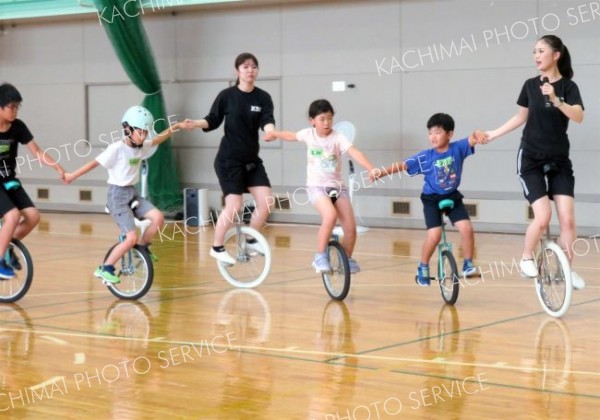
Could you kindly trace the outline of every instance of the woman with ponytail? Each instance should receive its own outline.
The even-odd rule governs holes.
[[[533,260],[533,254],[536,247],[549,224],[552,212],[550,200],[555,202],[560,228],[559,244],[565,251],[571,262],[573,254],[573,243],[576,238],[576,232],[574,212],[574,186],[575,180],[569,153],[570,146],[567,131],[569,121],[582,122],[584,115],[584,108],[578,86],[572,81],[573,73],[569,51],[560,38],[553,35],[545,35],[536,42],[533,52],[533,56],[539,75],[525,81],[517,101],[519,107],[517,113],[500,127],[487,132],[489,142],[508,133],[525,124],[517,157],[517,172],[526,198],[530,204],[535,218],[527,228],[523,253],[520,265],[522,275],[526,277],[537,277],[538,270]],[[585,288],[585,282],[576,272],[572,271],[573,285],[575,289]],[[545,175],[549,169],[552,173],[547,186]]]
[[[271,97],[267,92],[255,86],[255,81],[258,75],[258,60],[252,53],[242,53],[235,59],[236,84],[220,92],[207,115],[203,119],[197,120],[188,119],[182,124],[185,129],[201,128],[206,132],[216,129],[225,121],[224,132],[214,163],[214,167],[224,196],[225,206],[217,221],[213,246],[209,255],[227,264],[235,264],[236,260],[226,252],[223,245],[226,232],[240,214],[243,204],[243,193],[250,192],[255,200],[255,209],[251,219],[251,226],[259,231],[267,219],[270,209],[269,205],[275,202],[272,198],[271,186],[262,161],[259,156],[259,128],[267,133],[275,129],[274,109]],[[257,241],[248,240],[248,246],[258,252],[264,252]]]

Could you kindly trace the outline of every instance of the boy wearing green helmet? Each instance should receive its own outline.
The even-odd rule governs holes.
[[[66,173],[64,177],[65,183],[69,183],[100,165],[107,169],[109,186],[107,198],[107,209],[126,238],[116,246],[94,273],[95,276],[114,284],[119,283],[120,279],[115,274],[114,264],[129,250],[137,244],[145,246],[151,256],[155,259],[147,248],[152,238],[164,222],[164,216],[150,201],[138,196],[135,186],[139,178],[139,171],[142,160],[149,158],[156,150],[157,146],[168,139],[172,133],[180,128],[180,123],[176,123],[151,139],[147,139],[148,133],[153,129],[154,119],[152,115],[146,108],[139,106],[133,106],[126,111],[122,119],[123,133],[123,139],[110,145],[94,159],[72,173]],[[135,225],[135,218],[149,220],[150,224],[139,239]]]

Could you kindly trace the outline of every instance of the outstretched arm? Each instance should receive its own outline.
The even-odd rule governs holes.
[[[46,165],[54,168],[58,173],[60,178],[64,179],[65,172],[62,166],[57,162],[47,153],[41,150],[34,138],[26,144],[29,150],[38,160]]]
[[[92,160],[75,171],[71,173],[65,173],[64,178],[64,182],[68,184],[83,175],[95,168],[100,164],[97,160]]]
[[[493,130],[487,132],[488,137],[488,141],[490,141],[500,137],[514,130],[519,127],[527,121],[528,117],[528,108],[523,107],[519,106],[518,112],[505,123],[501,126]]]
[[[272,141],[278,139],[280,139],[284,141],[288,141],[290,142],[297,141],[296,133],[295,132],[287,131],[278,131],[272,130],[267,132],[265,129],[266,133],[265,136],[262,138],[266,141]],[[266,130],[266,125],[265,128]]]
[[[191,130],[195,128],[208,129],[209,125],[206,119],[192,120],[194,119],[185,119],[184,122],[180,123],[181,127],[187,130]]]
[[[398,161],[387,167],[382,169],[380,174],[379,174],[378,178],[382,176],[389,175],[391,175],[398,172],[405,172],[409,169],[404,161]]]
[[[158,145],[162,143],[171,137],[172,133],[179,130],[183,124],[178,122],[172,125],[156,136],[152,139],[152,146],[154,146]]]
[[[352,145],[348,150],[348,153],[351,158],[357,162],[363,167],[369,171],[369,177],[372,182],[381,176],[381,169],[375,168],[363,152],[362,152]]]

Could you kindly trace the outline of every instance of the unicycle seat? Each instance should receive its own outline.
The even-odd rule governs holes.
[[[454,201],[451,199],[447,198],[442,200],[438,203],[438,209],[442,211],[447,214],[448,213],[454,208]]]
[[[558,172],[559,169],[556,163],[552,162],[549,162],[543,165],[543,172],[545,176],[550,176]]]

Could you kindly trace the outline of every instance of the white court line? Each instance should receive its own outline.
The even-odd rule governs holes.
[[[62,340],[55,337],[47,336],[48,335],[44,335],[39,337],[42,338],[60,345],[66,345],[69,343],[66,341]]]
[[[441,361],[427,359],[385,356],[380,356],[368,354],[358,354],[329,352],[300,349],[293,347],[280,348],[253,346],[236,346],[237,351],[246,350],[260,352],[265,352],[278,353],[286,355],[295,355],[316,356],[330,358],[348,358],[361,359],[369,361],[388,361],[396,363],[419,364],[435,364],[439,365]],[[486,363],[475,363],[444,361],[445,365],[464,367],[487,368],[503,370],[509,370],[521,372],[550,372],[564,374],[573,374],[600,377],[600,372],[572,370],[548,369],[547,367],[537,368],[521,365],[517,366],[508,364],[503,362],[497,362],[492,364]],[[74,333],[45,331],[41,332],[32,331],[33,333],[84,338],[91,338],[108,340],[152,342],[154,339],[134,338],[102,335],[87,333]],[[196,344],[192,341],[168,340],[161,339],[160,343],[179,345],[189,345],[202,344],[202,342]],[[216,345],[212,347],[219,348],[230,349],[230,346],[222,345]],[[8,331],[22,331],[15,329],[5,329]],[[391,370],[395,368],[387,368],[387,370]],[[56,380],[56,377],[49,381]]]

